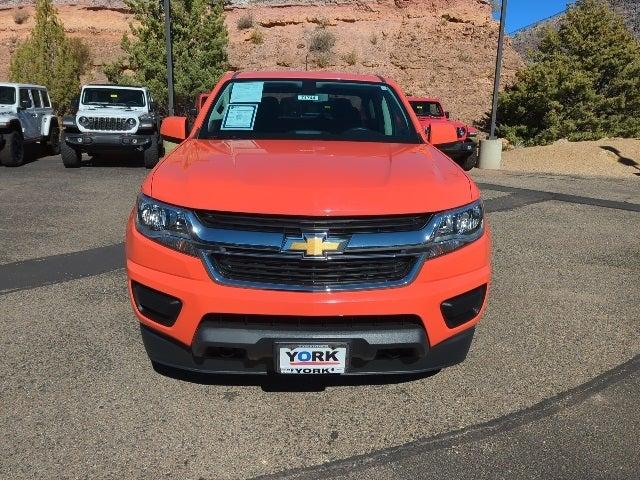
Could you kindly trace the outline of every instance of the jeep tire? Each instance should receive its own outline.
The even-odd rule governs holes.
[[[477,165],[478,159],[477,151],[475,149],[468,157],[460,159],[459,164],[465,171],[469,171],[471,170]]]
[[[160,156],[160,151],[159,144],[157,136],[154,135],[151,139],[150,145],[144,150],[143,154],[144,164],[145,168],[150,169],[156,166],[159,160]]]
[[[66,169],[67,168],[77,168],[81,166],[81,162],[82,154],[79,150],[69,145],[63,140],[60,144],[60,149],[62,161]]]
[[[0,163],[5,166],[10,167],[16,167],[22,165],[24,161],[24,146],[22,133],[19,131],[14,129],[8,133],[3,134],[5,138],[5,144],[0,153]]]
[[[61,147],[60,146],[60,131],[59,127],[57,123],[52,123],[50,127],[48,139],[47,137],[45,145],[48,155],[56,155],[60,154]]]

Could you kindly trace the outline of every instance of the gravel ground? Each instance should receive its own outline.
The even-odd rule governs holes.
[[[511,171],[541,172],[571,175],[583,175],[605,177],[634,178],[640,179],[640,140],[632,139],[603,139],[598,141],[575,142],[559,141],[551,145],[513,149],[503,153],[502,165],[504,170]]]

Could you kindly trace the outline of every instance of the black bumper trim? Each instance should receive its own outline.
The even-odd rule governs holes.
[[[464,159],[468,157],[476,151],[477,147],[476,143],[471,140],[466,140],[464,141],[459,141],[445,144],[435,145],[437,148],[448,156],[454,159]]]
[[[150,144],[152,139],[155,134],[126,134],[90,133],[66,133],[64,137],[67,144],[79,149],[108,148],[133,148],[146,147]]]
[[[192,349],[141,324],[141,332],[146,351],[152,362],[170,368],[192,372],[212,374],[246,374],[261,375],[274,373],[274,341],[292,342],[304,341],[325,342],[339,341],[349,343],[350,367],[345,375],[412,374],[437,370],[462,362],[468,353],[475,331],[473,327],[432,347],[428,347],[427,337],[424,329],[413,327],[398,329],[335,330],[331,334],[300,330],[276,331],[265,329],[255,329],[201,326],[194,337]],[[411,358],[378,355],[378,353],[397,351],[411,351],[416,355]],[[211,349],[225,354],[222,356],[204,357]]]

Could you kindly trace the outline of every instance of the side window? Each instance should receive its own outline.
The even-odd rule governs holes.
[[[43,104],[44,107],[46,108],[50,108],[51,106],[50,100],[48,94],[49,93],[45,90],[42,90],[41,93]]]
[[[35,108],[42,108],[42,103],[39,90],[33,89],[32,88],[31,93]]]
[[[19,90],[20,100],[20,106],[22,107],[29,108],[33,108],[33,104],[31,100],[31,98],[29,94],[29,90],[25,89],[21,89]]]
[[[225,88],[215,104],[212,108],[209,119],[208,126],[209,131],[214,131],[220,128],[225,111],[230,99],[231,83],[229,83]]]

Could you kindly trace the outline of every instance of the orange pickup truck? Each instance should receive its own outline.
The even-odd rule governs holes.
[[[132,306],[141,324],[142,337],[148,354],[154,365],[198,372],[257,374],[396,374],[432,371],[461,362],[468,353],[476,325],[483,313],[490,279],[490,236],[478,188],[461,168],[429,143],[446,140],[450,130],[434,125],[428,138],[399,87],[391,80],[374,75],[316,72],[238,72],[225,74],[216,85],[188,133],[185,118],[166,117],[161,130],[163,138],[180,144],[147,176],[129,220],[126,237],[127,272]]]

